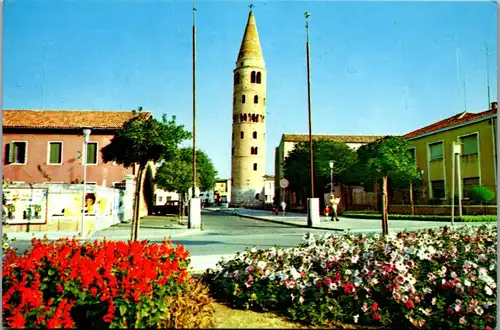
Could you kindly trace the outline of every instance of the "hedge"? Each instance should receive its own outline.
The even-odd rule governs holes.
[[[451,221],[451,216],[433,215],[418,215],[396,214],[389,214],[389,219],[402,220],[419,220],[426,221],[424,220],[445,221]],[[493,215],[480,215],[478,216],[461,216],[463,217],[455,216],[454,220],[458,222],[497,222],[497,216]],[[343,217],[351,218],[366,219],[378,219],[382,217],[382,214],[378,213],[368,212],[353,212],[347,211],[342,214]]]

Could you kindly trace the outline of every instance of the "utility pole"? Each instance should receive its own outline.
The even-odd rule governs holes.
[[[494,174],[494,179],[496,183],[497,181],[497,154],[495,130],[495,125],[494,118],[490,118],[490,123],[492,134],[493,156]],[[491,100],[490,86],[489,67],[489,59],[490,53],[489,48],[487,42],[485,42],[486,61],[487,83],[488,105],[488,109],[492,111]]]
[[[310,15],[307,11],[304,15],[306,19],[306,49],[307,71],[307,81],[308,103],[308,126],[309,130],[310,164],[310,170],[311,192],[311,198],[314,198],[314,161],[313,154],[312,131],[312,125],[311,102],[311,88],[310,65],[310,57],[309,34],[309,23],[308,25]]]
[[[486,61],[487,85],[488,103],[488,109],[491,109],[491,98],[490,87],[489,68],[489,48],[487,42],[485,42]]]

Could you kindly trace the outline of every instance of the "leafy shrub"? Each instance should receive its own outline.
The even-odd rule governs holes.
[[[476,201],[482,204],[486,203],[492,200],[495,196],[495,192],[488,187],[483,185],[477,185],[472,187],[471,196],[472,200]]]
[[[150,244],[146,241],[140,242],[99,242],[79,244],[77,240],[64,239],[50,243],[32,239],[32,250],[20,255],[8,250],[3,265],[3,318],[5,326],[20,328],[24,327],[47,328],[63,327],[68,328],[116,328],[127,327],[136,328],[157,327],[159,322],[164,322],[164,313],[169,307],[168,297],[185,293],[190,279],[187,269],[189,263],[188,254],[181,245],[174,247],[171,242],[166,241],[161,244]]]
[[[248,249],[231,260],[219,262],[216,269],[206,271],[204,278],[215,297],[224,300],[237,307],[280,311],[293,319],[315,324],[329,324],[337,322],[380,327],[441,329],[490,329],[494,326],[496,318],[496,231],[489,226],[431,229],[414,233],[391,234],[385,237],[360,235],[325,236],[319,240],[307,233],[304,242],[296,248],[284,249],[276,247],[266,250]]]

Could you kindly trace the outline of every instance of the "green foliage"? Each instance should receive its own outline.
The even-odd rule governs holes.
[[[488,187],[483,185],[477,185],[472,188],[471,194],[472,200],[476,201],[482,204],[491,201],[495,196],[495,192]]]
[[[158,171],[155,179],[158,186],[163,189],[171,191],[175,191],[181,194],[186,194],[192,186],[193,180],[193,174],[192,170],[193,158],[192,148],[180,148],[173,160],[164,162]],[[206,191],[214,188],[216,182],[217,172],[211,160],[206,153],[198,149],[196,153],[197,175],[197,185],[201,191]]]
[[[153,172],[151,166],[147,166],[146,171],[143,187],[143,195],[148,208],[148,212],[150,215],[153,209],[154,201],[154,179]]]
[[[362,146],[357,150],[358,162],[351,170],[351,182],[357,181],[367,189],[371,189],[374,183],[379,182],[384,176],[388,176],[393,187],[407,187],[409,182],[418,183],[421,176],[413,161],[408,153],[409,145],[408,141],[401,137],[393,136],[388,136],[373,142]]]
[[[331,141],[313,141],[313,152],[315,172],[315,193],[319,194],[324,192],[325,187],[329,185],[331,181],[331,169],[329,163],[332,159],[335,163],[334,168],[334,183],[347,183],[349,170],[356,161],[356,153],[344,143]],[[285,177],[290,181],[290,189],[297,191],[310,192],[310,169],[309,142],[302,142],[297,144],[284,161],[284,171]]]
[[[176,118],[174,115],[170,121],[164,113],[161,121],[151,117],[146,116],[141,107],[138,112],[132,111],[137,115],[125,123],[122,130],[116,132],[110,144],[104,147],[101,152],[104,162],[114,162],[129,167],[138,164],[145,166],[149,161],[156,162],[163,159],[168,161],[175,156],[178,146],[181,142],[191,137],[191,133],[185,130],[183,125],[176,125]]]
[[[5,190],[6,189],[8,188],[9,182],[3,179],[2,184],[2,225],[5,225],[6,223],[5,217],[6,215],[5,207],[6,203]],[[10,243],[16,240],[14,239],[9,239],[8,235],[4,232],[2,236],[2,255],[5,255],[5,253],[10,247]]]

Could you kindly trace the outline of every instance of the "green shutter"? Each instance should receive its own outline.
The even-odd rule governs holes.
[[[7,160],[9,164],[12,163],[14,163],[14,144],[11,142],[6,145],[7,151],[6,150],[7,156]]]
[[[431,160],[441,160],[443,157],[443,147],[442,149],[443,144],[441,143],[442,142],[438,143],[430,145],[430,148]]]
[[[465,155],[469,155],[478,153],[477,142],[477,136],[478,135],[474,134],[462,138],[460,139],[462,144],[463,144],[462,149],[463,147],[462,154]]]
[[[61,143],[50,143],[50,160],[49,158],[50,164],[60,164],[61,162]]]
[[[87,146],[87,164],[96,164],[97,162],[97,144],[95,143],[88,143]]]

